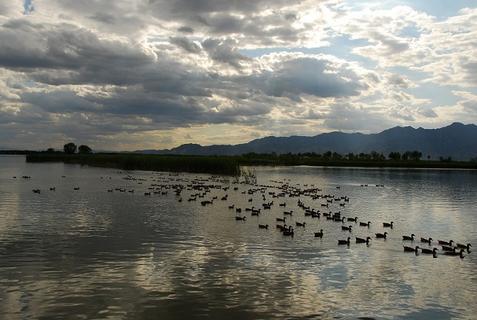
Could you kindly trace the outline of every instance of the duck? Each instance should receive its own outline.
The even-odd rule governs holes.
[[[438,244],[443,245],[452,246],[452,244],[454,241],[452,240],[448,241],[438,240]]]
[[[290,217],[293,213],[292,209],[291,211],[284,211],[283,214],[286,215],[290,215]]]
[[[443,253],[444,255],[453,256],[459,256],[463,259],[464,258],[464,254],[463,254],[465,250],[463,249],[461,249],[458,253],[454,248],[454,251],[447,251]]]
[[[432,250],[430,249],[425,248],[421,248],[421,252],[424,254],[436,254],[438,250],[438,248],[433,248]]]
[[[466,249],[468,253],[469,251],[470,253],[470,247],[473,245],[469,244],[471,243],[465,244],[456,243],[456,247],[460,249]]]
[[[350,237],[348,237],[347,240],[338,240],[338,245],[348,245],[349,247],[350,243]]]
[[[259,229],[268,229],[268,224],[262,225],[264,224],[260,224],[258,225]]]
[[[284,230],[283,231],[283,235],[285,236],[289,236],[293,237],[294,235],[294,231],[292,227],[290,225],[289,228]]]
[[[296,226],[299,227],[305,227],[306,223],[307,222],[299,223],[301,222],[296,222]]]
[[[343,226],[341,227],[343,231],[347,231],[352,232],[352,226],[351,225],[347,227],[345,226]]]
[[[245,216],[241,217],[242,216],[236,216],[235,219],[237,221],[246,221],[246,217]]]
[[[433,239],[430,237],[428,239],[424,238],[421,237],[421,242],[424,243],[428,243],[430,246]]]
[[[417,255],[419,248],[419,246],[417,246],[414,248],[406,246],[403,246],[405,252],[415,252]]]
[[[391,223],[384,222],[383,225],[383,227],[386,227],[384,228],[388,227],[392,229],[393,227],[393,221],[389,222]]]
[[[284,222],[285,224],[286,220],[286,217],[282,218],[276,218],[276,221],[280,222]]]
[[[385,233],[376,233],[375,236],[376,234],[376,238],[381,238],[386,239],[387,236],[387,232],[383,232]]]
[[[403,241],[414,241],[414,239],[415,235],[413,234],[410,235],[412,236],[405,236],[407,235],[402,236]]]
[[[441,246],[443,251],[448,251],[446,252],[455,251],[456,249],[456,248],[449,246],[443,245]]]
[[[366,239],[361,238],[357,237],[356,238],[356,243],[364,243],[369,244],[369,242],[371,239],[372,238],[368,236]]]
[[[234,210],[238,213],[241,213],[242,211],[242,209],[241,208],[237,208]]]
[[[314,235],[316,237],[322,238],[323,236],[323,229],[319,229],[321,230],[319,232],[315,232]]]
[[[351,222],[355,222],[356,223],[358,219],[358,217],[353,217],[355,218],[347,218],[347,221]]]
[[[359,225],[364,227],[368,227],[369,228],[371,223],[369,220],[367,223],[363,222],[360,222]]]
[[[228,208],[230,209],[234,209],[235,205],[233,203],[231,206],[230,204]]]

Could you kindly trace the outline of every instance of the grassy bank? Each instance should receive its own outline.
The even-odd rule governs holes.
[[[324,159],[321,157],[313,157],[298,155],[257,155],[250,156],[242,156],[237,158],[240,165],[263,166],[293,166],[297,165],[320,166],[354,167],[380,167],[403,168],[433,168],[466,169],[477,169],[477,162],[463,161],[445,161],[423,160],[371,160],[361,160],[355,159],[351,160],[345,159]]]
[[[293,166],[297,165],[320,166],[365,167],[423,168],[477,169],[477,162],[451,161],[409,160],[348,160],[324,159],[320,157],[313,157],[298,155],[262,155],[256,154],[252,156],[195,156],[173,155],[150,155],[117,153],[113,154],[100,153],[92,154],[75,154],[71,155],[62,153],[33,153],[26,156],[27,162],[60,162],[101,167],[116,168],[126,170],[137,170],[206,173],[228,175],[240,175],[240,166]]]
[[[41,153],[26,155],[26,162],[60,162],[93,166],[100,167],[116,168],[124,170],[170,171],[175,172],[209,173],[213,174],[230,175],[238,175],[240,171],[239,165],[237,159],[229,157],[199,156],[152,155],[132,154],[103,154],[99,153],[93,154],[65,154],[61,153],[57,154]]]

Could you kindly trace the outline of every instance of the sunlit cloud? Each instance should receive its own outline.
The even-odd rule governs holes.
[[[96,149],[129,150],[148,148],[169,148],[184,143],[239,143],[270,135],[313,135],[332,130],[375,132],[397,125],[436,127],[455,121],[475,121],[475,87],[477,83],[477,7],[459,8],[446,16],[435,16],[433,10],[415,6],[408,2],[362,2],[358,5],[345,1],[331,0],[294,2],[270,0],[248,1],[126,1],[120,0],[112,2],[55,0],[42,2],[26,1],[0,3],[0,147],[39,148],[58,147],[68,140],[89,143]],[[456,97],[453,105],[439,100],[444,95]],[[416,94],[424,86],[426,94]]]

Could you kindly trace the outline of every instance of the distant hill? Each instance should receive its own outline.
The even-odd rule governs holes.
[[[220,145],[202,146],[198,144],[185,144],[169,150],[139,150],[138,153],[159,154],[204,155],[238,155],[252,152],[257,153],[304,153],[308,152],[323,153],[329,151],[345,154],[350,153],[367,153],[374,151],[387,155],[393,151],[402,152],[416,150],[422,152],[424,159],[429,155],[434,159],[441,157],[451,157],[455,160],[467,160],[477,157],[477,126],[473,124],[465,125],[457,122],[445,127],[436,129],[425,129],[421,128],[415,129],[409,126],[405,127],[396,127],[374,134],[331,132],[309,137],[305,136],[276,137],[272,136],[253,140],[247,143],[232,145]]]

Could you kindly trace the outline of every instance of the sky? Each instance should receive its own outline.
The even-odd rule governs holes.
[[[441,0],[385,1],[293,0],[81,0],[12,0],[0,2],[0,148],[31,149],[60,148],[68,141],[91,146],[95,150],[127,150],[171,148],[185,143],[214,144],[236,144],[267,136],[313,135],[333,131],[375,133],[396,126],[438,128],[454,122],[477,123],[477,1]]]

